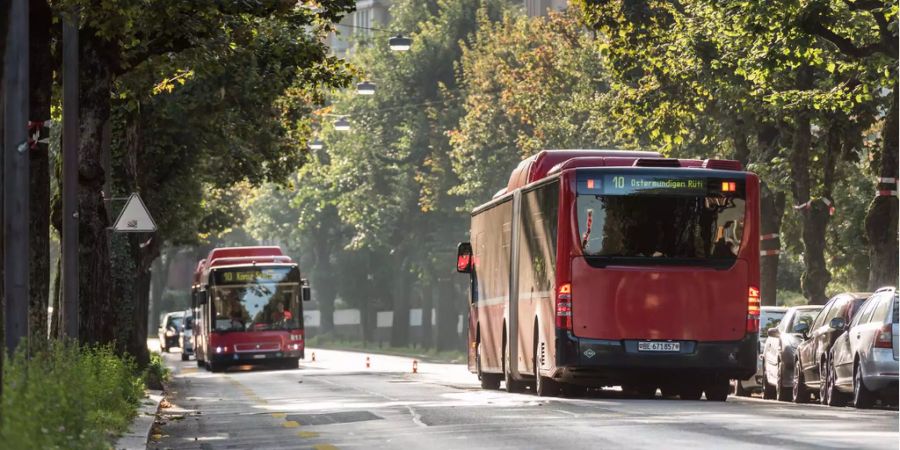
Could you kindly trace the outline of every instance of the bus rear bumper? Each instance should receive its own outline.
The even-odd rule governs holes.
[[[637,350],[637,340],[604,340],[579,338],[567,334],[559,337],[557,372],[553,378],[578,384],[597,385],[618,385],[624,382],[686,380],[705,381],[715,379],[747,379],[756,373],[756,362],[758,343],[755,334],[748,334],[743,340],[709,342],[681,341],[681,349],[678,353],[642,352]]]
[[[218,364],[233,365],[256,364],[281,360],[298,359],[302,359],[304,355],[302,350],[296,351],[272,352],[236,353],[222,353],[210,355],[212,362]]]

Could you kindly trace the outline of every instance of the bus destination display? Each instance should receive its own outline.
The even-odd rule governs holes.
[[[216,284],[278,283],[290,282],[291,275],[296,269],[288,267],[282,268],[265,268],[243,269],[231,269],[217,270],[215,273]]]
[[[665,193],[679,195],[705,195],[707,191],[707,180],[703,178],[685,178],[638,174],[608,174],[603,176],[601,190],[602,195],[626,195],[640,193]]]

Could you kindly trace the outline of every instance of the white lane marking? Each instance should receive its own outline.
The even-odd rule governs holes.
[[[425,423],[421,421],[421,415],[416,412],[415,411],[411,406],[407,405],[405,405],[406,409],[408,410],[412,417],[412,421],[417,425],[423,427],[428,427]]]
[[[579,414],[563,410],[559,410],[555,409],[551,411],[562,413],[569,415],[573,417],[578,417],[579,415]]]

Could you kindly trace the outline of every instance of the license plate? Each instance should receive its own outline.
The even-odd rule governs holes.
[[[266,357],[266,355],[262,354],[256,354],[258,355],[253,355],[253,358],[256,359],[265,359]]]
[[[638,342],[638,351],[651,352],[680,352],[680,342],[650,342]]]

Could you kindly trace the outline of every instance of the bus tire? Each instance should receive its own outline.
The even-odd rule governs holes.
[[[281,368],[287,370],[299,369],[299,359],[297,358],[287,358],[281,362],[280,367]]]
[[[504,347],[503,358],[503,369],[507,393],[522,393],[525,389],[525,383],[514,379],[512,374],[510,361],[509,348],[505,334],[504,332],[503,349]]]
[[[210,361],[212,362],[207,363],[207,369],[212,372],[215,373],[223,372],[225,368],[223,364],[214,362]]]
[[[723,402],[727,400],[730,389],[729,381],[726,379],[721,379],[713,382],[706,386],[704,390],[706,398],[706,400],[711,401]]]
[[[559,383],[549,377],[544,377],[540,375],[540,359],[537,335],[535,335],[535,343],[533,351],[533,362],[535,382],[535,394],[539,397],[555,396],[559,395],[560,389]]]
[[[498,390],[500,387],[501,378],[500,374],[488,373],[482,371],[481,361],[482,357],[482,348],[483,344],[479,341],[476,347],[476,371],[481,384],[481,389],[492,390]]]

